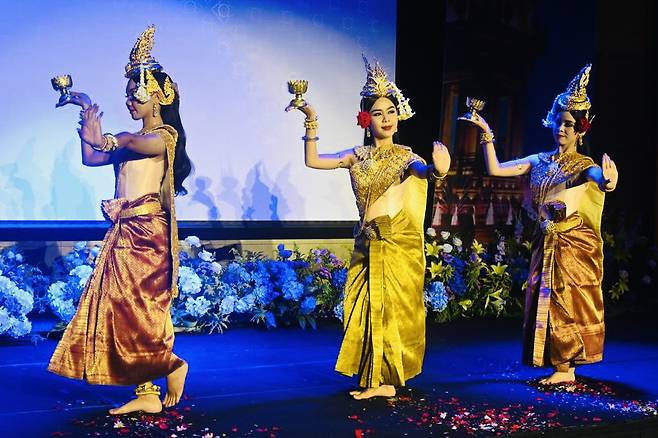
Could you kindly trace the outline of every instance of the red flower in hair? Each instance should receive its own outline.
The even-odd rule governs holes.
[[[369,112],[361,111],[357,114],[357,125],[364,129],[368,127],[370,127],[369,126],[371,122],[371,116]]]
[[[581,117],[576,123],[574,127],[574,130],[578,133],[584,133],[590,130],[591,126],[591,124],[587,118],[585,117]]]

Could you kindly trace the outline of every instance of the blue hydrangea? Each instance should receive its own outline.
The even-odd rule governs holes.
[[[448,298],[445,287],[443,283],[439,281],[434,281],[429,284],[429,288],[425,290],[425,300],[428,305],[435,311],[440,312],[444,310],[447,306],[448,302]]]
[[[230,295],[223,298],[220,305],[220,313],[223,315],[228,315],[232,313],[235,309],[235,304],[237,300],[236,296]]]
[[[465,293],[467,288],[463,276],[460,271],[455,271],[451,279],[449,280],[448,285],[451,291],[456,295],[461,296]]]
[[[222,277],[222,280],[227,283],[240,285],[248,282],[251,280],[251,276],[245,268],[240,264],[236,262],[231,262],[227,267]]]
[[[304,291],[304,286],[299,282],[294,280],[290,280],[283,285],[282,288],[283,295],[285,299],[290,300],[298,301],[301,297]]]
[[[333,272],[332,277],[332,284],[336,289],[341,290],[344,288],[347,278],[347,269],[345,268],[340,268],[342,269],[337,269]]]
[[[341,300],[334,308],[334,315],[342,322],[343,320],[344,304],[342,300],[341,298]]]
[[[316,307],[316,301],[315,297],[311,296],[310,296],[303,298],[300,308],[302,314],[307,315],[314,311]]]
[[[235,311],[238,313],[243,313],[251,311],[254,309],[256,298],[253,293],[246,295],[240,299],[235,303]]]

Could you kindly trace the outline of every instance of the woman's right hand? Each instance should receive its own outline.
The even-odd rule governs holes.
[[[478,114],[476,114],[475,117],[458,117],[458,120],[460,120],[468,122],[473,124],[477,126],[485,132],[491,132],[491,129],[485,119],[483,118]]]
[[[305,104],[301,107],[294,104],[294,100],[292,100],[289,105],[285,109],[285,111],[288,112],[294,109],[297,109],[303,113],[304,113],[307,119],[312,120],[317,118],[317,114],[314,109],[309,103],[305,102]]]
[[[56,105],[57,108],[69,104],[77,105],[81,107],[84,111],[91,106],[92,102],[87,94],[78,92],[72,91],[68,94],[62,95],[59,101]]]

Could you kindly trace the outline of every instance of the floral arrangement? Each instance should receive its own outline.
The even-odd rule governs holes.
[[[324,248],[313,250],[304,256],[296,249],[287,249],[281,244],[274,259],[269,259],[259,253],[234,254],[235,258],[224,266],[216,261],[213,254],[203,248],[198,238],[191,236],[186,239],[180,256],[179,295],[172,308],[172,316],[175,325],[201,331],[221,331],[228,326],[230,317],[248,319],[253,322],[265,324],[269,328],[285,325],[299,324],[302,328],[309,326],[315,328],[317,318],[334,316],[334,310],[341,307],[339,303],[347,272],[343,261]]]
[[[506,238],[501,235],[496,245],[489,251],[475,239],[466,247],[461,238],[446,231],[439,232],[431,228],[426,231],[425,251],[427,260],[427,271],[425,285],[425,300],[428,308],[435,313],[435,319],[440,322],[449,321],[460,317],[509,315],[519,311],[522,305],[520,293],[525,281],[529,259],[530,244],[526,242],[520,243],[514,238]]]
[[[75,244],[72,251],[56,260],[53,266],[53,282],[48,289],[47,296],[49,305],[53,313],[64,323],[68,323],[74,315],[82,293],[87,282],[92,272],[96,257],[100,251],[100,246],[95,246],[89,247],[86,241],[80,241]]]
[[[24,256],[14,248],[5,248],[0,253],[0,335],[8,335],[15,338],[19,338],[28,335],[31,331],[32,326],[27,316],[34,308],[34,293],[32,287],[35,283],[26,278],[26,274],[34,267],[24,266]]]
[[[268,328],[296,325],[315,328],[319,319],[342,319],[343,293],[347,279],[347,264],[326,249],[314,249],[303,255],[298,249],[279,245],[274,257],[249,252],[242,254],[234,251],[232,260],[218,262],[213,251],[204,248],[198,237],[191,236],[181,242],[179,285],[180,294],[172,304],[172,321],[181,330],[204,332],[221,332],[231,324],[241,322],[261,324]],[[427,229],[425,249],[427,266],[424,295],[428,310],[438,323],[468,317],[495,317],[518,314],[523,306],[523,293],[528,273],[531,245],[524,237],[526,230],[519,219],[509,235],[499,234],[495,242],[485,245],[475,240],[466,243],[458,234]],[[24,253],[15,247],[0,249],[0,336],[23,337],[31,332],[30,316],[48,310],[60,320],[55,329],[62,329],[74,315],[82,292],[91,274],[100,248],[79,241],[69,253],[55,260],[50,276],[27,262]],[[605,221],[603,234],[605,258],[604,298],[610,303],[643,303],[655,299],[658,251],[634,229],[619,225],[615,232]]]

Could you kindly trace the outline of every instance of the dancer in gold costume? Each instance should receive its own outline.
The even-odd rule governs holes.
[[[603,256],[600,226],[605,194],[615,189],[618,179],[618,174],[615,164],[607,154],[603,155],[601,166],[596,165],[592,159],[579,153],[576,147],[590,128],[590,102],[586,92],[591,66],[587,64],[571,82],[564,93],[558,94],[543,124],[552,129],[555,145],[554,150],[503,163],[498,163],[491,129],[482,117],[460,118],[483,128],[482,140],[488,173],[494,176],[515,176],[529,173],[533,202],[538,214],[538,231],[534,240],[526,296],[524,324],[524,363],[536,366],[552,366],[555,373],[541,380],[545,385],[575,380],[575,366],[602,360],[604,335],[604,311],[601,284],[603,273]]]
[[[155,28],[151,26],[141,35],[133,49],[127,69],[126,105],[133,119],[142,121],[144,127],[137,133],[102,134],[100,109],[85,94],[72,92],[63,104],[71,103],[82,107],[79,134],[81,139],[82,163],[88,166],[114,165],[116,179],[115,198],[102,203],[103,214],[112,224],[106,235],[93,272],[82,296],[75,315],[69,324],[50,361],[49,371],[69,378],[83,379],[92,384],[111,385],[138,385],[135,391],[137,397],[110,413],[121,414],[140,410],[151,413],[161,412],[163,405],[159,397],[160,388],[150,380],[166,376],[167,386],[164,407],[174,406],[182,395],[188,364],[173,353],[174,334],[170,314],[171,301],[177,295],[178,245],[174,195],[187,193],[182,184],[191,171],[191,163],[185,151],[185,135],[179,116],[179,97],[176,86],[151,55]]]
[[[367,81],[361,93],[361,110],[357,117],[358,124],[365,129],[364,144],[333,154],[317,154],[317,135],[318,123],[315,109],[307,103],[293,100],[286,110],[297,108],[306,115],[304,143],[306,166],[318,169],[348,168],[361,221],[355,229],[355,244],[346,284],[344,302],[344,337],[336,365],[337,372],[348,376],[359,375],[361,389],[349,393],[356,399],[395,395],[397,386],[404,386],[407,380],[421,373],[425,347],[425,312],[423,290],[425,266],[423,225],[428,178],[444,178],[450,166],[450,157],[446,147],[438,142],[434,143],[433,164],[428,165],[408,147],[396,144],[398,122],[414,115],[408,102],[378,63],[372,68],[364,56],[367,73]]]

